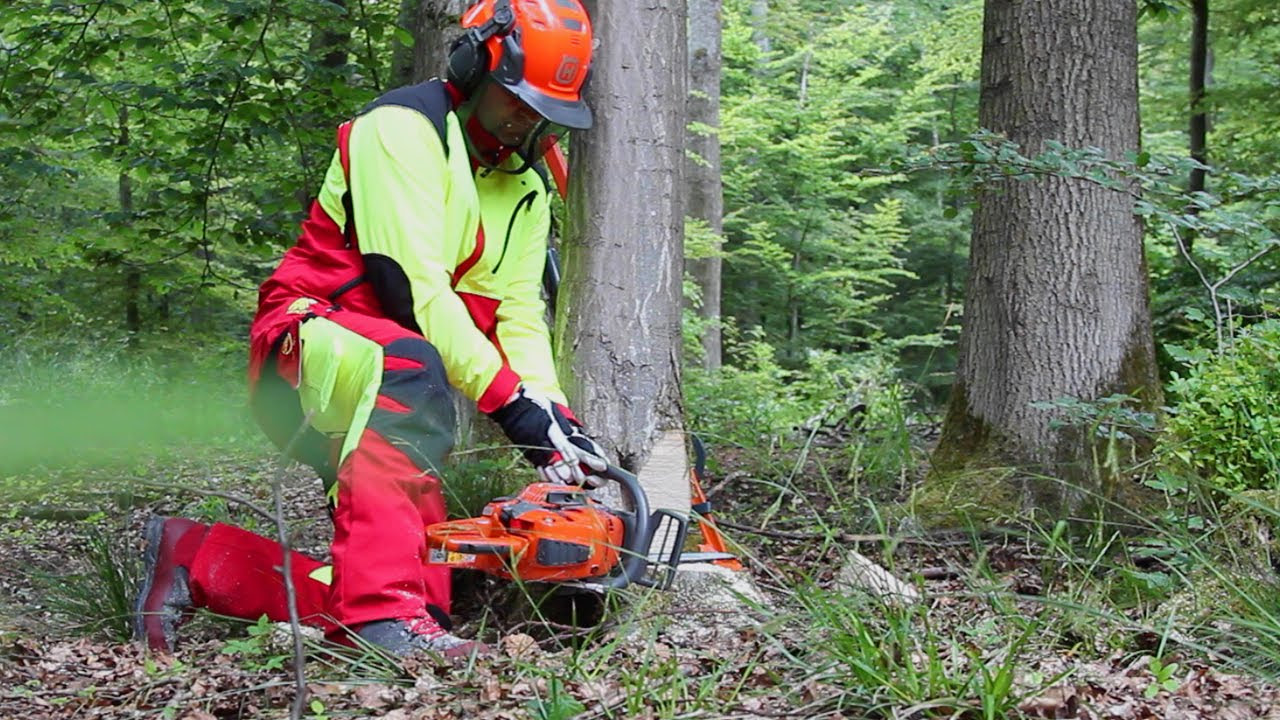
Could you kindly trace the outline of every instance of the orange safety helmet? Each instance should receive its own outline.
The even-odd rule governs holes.
[[[469,97],[486,77],[492,78],[551,123],[574,129],[589,129],[592,124],[592,113],[581,97],[589,73],[592,51],[592,31],[589,18],[579,0],[480,0],[463,14],[460,24],[467,30],[452,46],[448,61],[448,80]]]

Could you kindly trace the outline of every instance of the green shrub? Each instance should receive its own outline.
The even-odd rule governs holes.
[[[774,357],[775,349],[756,332],[743,341],[729,346],[725,365],[716,371],[708,372],[698,368],[691,368],[684,379],[691,427],[701,433],[749,446],[768,440],[803,422],[805,409],[796,399],[792,373],[779,365]]]
[[[1216,487],[1231,490],[1274,488],[1280,478],[1280,322],[1268,321],[1253,326],[1237,337],[1233,346],[1220,356],[1197,355],[1183,352],[1182,359],[1193,361],[1186,376],[1175,374],[1168,388],[1173,402],[1161,453],[1167,461],[1184,463]]]
[[[709,441],[765,450],[802,447],[816,430],[840,438],[849,464],[849,476],[892,479],[917,461],[909,427],[910,415],[907,394],[891,362],[882,354],[870,353],[843,355],[825,351],[810,351],[801,369],[789,370],[777,362],[775,349],[757,332],[737,340],[732,333],[726,337],[727,363],[712,373],[696,367],[686,371],[684,389],[690,427]]]
[[[442,486],[449,518],[475,518],[492,499],[518,493],[525,484],[539,479],[520,461],[516,461],[512,453],[504,453],[493,457],[475,458],[450,463],[446,469]]]

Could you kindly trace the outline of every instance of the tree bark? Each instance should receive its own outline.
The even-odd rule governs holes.
[[[1207,162],[1207,116],[1203,104],[1206,88],[1206,76],[1208,61],[1208,31],[1209,15],[1208,0],[1191,0],[1192,29],[1190,47],[1189,97],[1190,116],[1189,125],[1189,154],[1192,159],[1203,164]],[[1206,171],[1200,168],[1193,168],[1189,174],[1188,193],[1203,192],[1206,188]],[[1189,250],[1194,241],[1194,232],[1187,232],[1183,238]],[[1199,207],[1192,203],[1187,210],[1189,214],[1199,214]]]
[[[979,189],[973,223],[964,320],[956,380],[935,461],[937,467],[1012,465],[1056,477],[1067,483],[1020,483],[1023,504],[1066,516],[1081,506],[1087,490],[1106,492],[1109,473],[1094,460],[1094,433],[1085,427],[1058,424],[1065,416],[1060,409],[1036,409],[1031,405],[1073,397],[1088,402],[1116,393],[1132,394],[1143,409],[1160,404],[1140,222],[1131,195],[1077,179],[1051,177],[1029,181],[1003,181]],[[1070,147],[1100,147],[1116,159],[1139,149],[1136,4],[1109,0],[986,0],[979,124],[1014,140],[1029,156],[1043,152],[1046,140],[1057,140]]]
[[[309,55],[319,60],[319,65],[329,72],[336,71],[347,63],[349,46],[351,35],[351,24],[348,11],[341,24],[324,23],[313,28],[308,47]],[[335,5],[347,9],[347,0],[329,0]]]
[[[686,78],[686,6],[684,0],[660,0],[650,3],[596,2],[587,2],[598,44],[587,98],[595,113],[595,128],[572,136],[570,155],[573,159],[564,247],[565,275],[557,305],[556,352],[566,391],[589,429],[624,467],[642,471],[659,439],[668,448],[672,434],[683,431],[679,376],[683,247]],[[670,479],[688,507],[688,479],[682,474]],[[653,506],[672,506],[673,501],[654,501],[652,487],[647,485]]]
[[[403,0],[401,8],[401,23],[414,37],[413,48],[405,48],[397,43],[393,63],[393,87],[421,82],[434,77],[444,77],[448,51],[454,40],[460,35],[459,18],[470,4],[467,0]]]
[[[118,201],[122,217],[121,229],[131,228],[133,224],[134,207],[132,179],[128,171],[127,153],[130,140],[129,110],[127,106],[121,105],[118,111],[118,130],[117,147],[119,151],[120,170],[118,174]],[[123,265],[124,283],[125,328],[128,334],[127,343],[131,348],[137,345],[142,328],[140,300],[141,296],[141,269],[128,261],[128,253],[121,253],[121,261]]]
[[[688,216],[705,222],[718,238],[723,232],[723,196],[719,129],[720,121],[720,95],[722,0],[689,0],[688,46],[689,60],[689,83],[688,118],[691,123],[699,123],[714,129],[708,134],[689,132],[688,148],[696,157],[686,163]],[[720,367],[722,359],[721,304],[721,258],[718,252],[710,257],[686,260],[686,272],[691,275],[701,291],[702,303],[697,312],[707,323],[702,335],[703,363],[708,371]]]
[[[324,138],[327,142],[319,147],[316,143],[300,142],[299,153],[304,172],[302,185],[295,190],[295,198],[302,213],[306,213],[323,179],[332,148],[333,108],[326,108],[325,104],[331,97],[330,84],[348,63],[352,24],[349,11],[329,21],[321,20],[313,24],[308,42],[308,55],[315,63],[316,69],[306,78],[315,107],[302,106],[298,117],[299,129],[315,138]],[[348,0],[332,0],[333,4],[346,9]],[[344,108],[339,112],[351,112],[351,108]]]
[[[766,54],[770,53],[770,41],[767,31],[767,24],[769,9],[768,0],[752,0],[751,9],[753,28],[752,39],[762,53]]]

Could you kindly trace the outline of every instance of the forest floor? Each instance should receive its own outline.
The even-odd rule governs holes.
[[[815,532],[790,502],[762,532],[737,532],[750,572],[771,603],[725,624],[709,613],[706,633],[671,633],[663,605],[633,594],[598,627],[582,631],[529,616],[496,581],[473,581],[460,588],[459,632],[479,635],[499,649],[496,656],[458,667],[419,659],[398,664],[308,640],[306,717],[446,718],[772,718],[866,717],[903,718],[1280,718],[1280,693],[1262,678],[1233,672],[1218,653],[1172,642],[1170,628],[1148,627],[1133,613],[1096,610],[1080,587],[1059,591],[1043,547],[1004,535],[913,534],[894,541],[851,543],[848,535]],[[192,487],[228,493],[270,507],[273,457],[243,451],[215,459],[171,460],[110,475],[65,473],[37,484],[58,489],[54,497],[15,493],[25,478],[7,477],[0,521],[0,718],[284,718],[296,691],[288,629],[203,616],[184,627],[177,654],[152,656],[111,634],[111,581],[100,578],[103,562],[89,562],[103,537],[127,583],[141,545],[141,526],[152,512],[235,522],[268,532],[266,522],[219,498],[191,493]],[[844,554],[854,546],[921,590],[925,601],[914,609],[885,604],[836,587]],[[297,467],[283,473],[286,519],[305,552],[324,556],[329,531],[316,480]],[[709,481],[727,519],[751,524],[764,515],[758,493],[730,458]]]

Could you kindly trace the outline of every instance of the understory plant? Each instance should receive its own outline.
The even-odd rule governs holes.
[[[1280,366],[1280,321],[1269,320],[1242,330],[1221,355],[1172,348],[1174,355],[1191,366],[1185,373],[1175,373],[1167,388],[1171,399],[1166,436],[1160,449],[1168,464],[1186,466],[1219,490],[1274,489],[1280,481]]]
[[[66,622],[83,629],[86,634],[102,633],[115,641],[126,642],[132,638],[132,623],[133,603],[138,591],[142,573],[140,556],[136,550],[120,539],[121,535],[96,526],[91,526],[84,538],[81,556],[85,565],[84,569],[76,572],[41,572],[36,576],[44,591],[43,595],[51,611]]]

